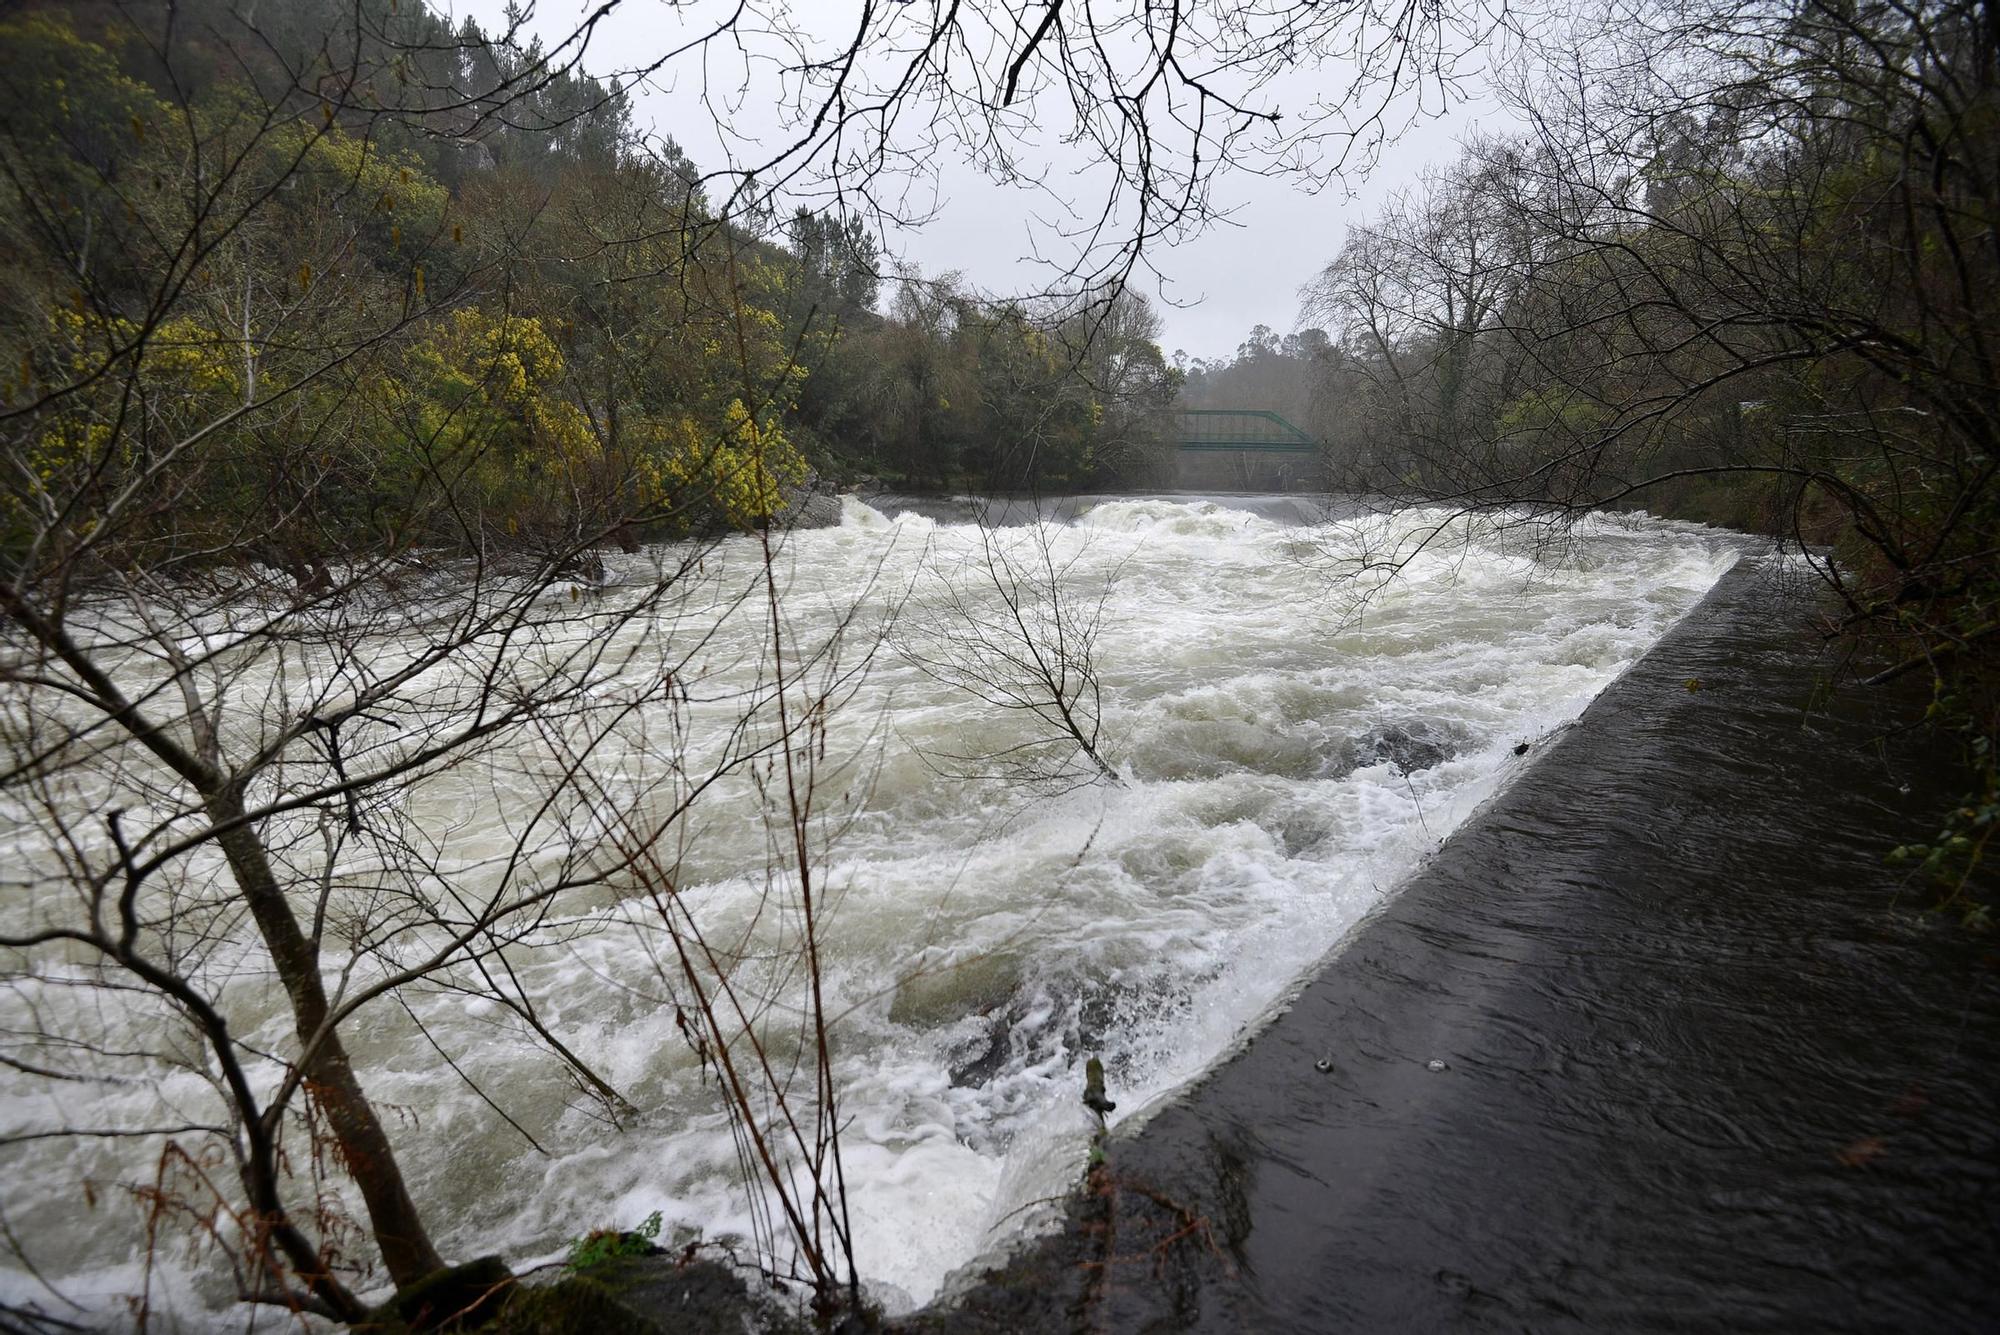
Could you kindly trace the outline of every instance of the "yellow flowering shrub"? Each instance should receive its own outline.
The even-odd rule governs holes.
[[[142,463],[146,450],[157,455],[235,408],[241,400],[240,342],[185,316],[161,321],[148,333],[132,320],[62,307],[47,316],[42,343],[24,359],[19,388],[29,394],[68,384],[79,388],[58,398],[24,435],[25,466],[4,496],[10,541],[20,537],[36,516],[68,511],[69,523],[81,530],[92,526],[91,502],[85,492],[117,483]],[[210,450],[176,461],[179,468],[200,467]]]
[[[785,507],[787,490],[801,485],[810,473],[805,460],[775,421],[759,422],[739,400],[730,400],[721,432],[705,431],[686,418],[654,427],[648,437],[653,448],[641,465],[642,484],[653,492],[645,499],[687,523],[706,513],[738,528],[752,528],[778,515]]]
[[[103,460],[107,450],[117,446],[125,463],[136,446],[131,438],[143,427],[154,428],[163,438],[195,429],[206,419],[234,407],[241,392],[240,343],[185,316],[164,320],[142,339],[140,325],[125,319],[60,309],[49,316],[44,362],[54,378],[81,381],[98,374],[96,387],[66,399],[61,410],[43,428],[34,450],[35,473],[47,484],[72,465]],[[113,443],[113,421],[124,425],[126,440]]]
[[[435,226],[450,202],[446,188],[429,176],[417,158],[332,129],[311,139],[301,166],[302,180],[317,187],[355,195],[381,220],[401,219],[401,229],[414,233]]]
[[[503,527],[517,531],[524,512],[589,486],[603,456],[588,416],[559,392],[566,365],[560,351],[539,319],[463,307],[422,333],[397,371],[377,386],[380,402],[389,408],[385,435],[391,454],[391,473],[407,496],[426,481],[470,487],[469,499],[502,512]]]
[[[73,145],[88,144],[112,161],[135,153],[172,121],[167,110],[144,84],[124,73],[111,50],[78,34],[63,15],[46,11],[13,14],[0,22],[0,53],[6,53],[9,78],[0,106],[14,151],[31,155],[38,169],[53,171],[72,188],[54,201],[71,213],[81,209],[98,173],[77,163]]]
[[[141,388],[149,394],[204,400],[220,392],[232,395],[240,392],[241,341],[184,315],[159,322],[142,341],[141,327],[133,321],[65,308],[54,311],[48,320],[50,358],[65,374],[79,378],[94,373],[109,360],[132,366],[138,372]]]

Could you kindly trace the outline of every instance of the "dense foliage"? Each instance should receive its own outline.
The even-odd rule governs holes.
[[[0,116],[4,388],[4,558],[16,578],[99,560],[151,570],[251,555],[300,575],[354,545],[558,548],[768,519],[811,474],[872,473],[913,483],[1062,488],[1141,476],[1175,382],[1153,342],[1157,321],[1130,297],[1068,320],[972,296],[958,280],[900,272],[884,316],[878,247],[856,221],[805,214],[766,237],[714,219],[687,158],[633,130],[627,96],[467,21],[456,29],[421,6],[331,0],[267,8],[249,30],[233,6],[215,0],[182,6],[31,6],[4,20]]]

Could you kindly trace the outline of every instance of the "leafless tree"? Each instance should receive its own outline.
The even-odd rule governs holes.
[[[1402,128],[1464,96],[1486,39],[1515,28],[1528,9],[1484,0],[1459,6],[1364,0],[1308,6],[1208,0],[1064,0],[1022,6],[995,0],[922,6],[867,0],[832,26],[788,6],[748,1],[688,12],[673,41],[599,73],[692,87],[725,134],[732,160],[699,176],[726,220],[785,216],[798,204],[867,218],[885,230],[921,223],[934,214],[932,183],[942,162],[959,161],[1038,200],[1037,211],[1053,220],[1049,291],[1100,303],[1142,264],[1149,249],[1207,227],[1230,212],[1213,189],[1226,171],[1283,175],[1314,189],[1367,167]],[[585,59],[621,3],[611,0],[546,43],[551,68]],[[736,129],[751,103],[777,108],[777,132],[755,136]],[[1071,145],[1082,171],[1079,190],[1046,158],[1050,143]]]
[[[1954,530],[1898,533],[1876,484],[1906,495],[1984,485],[1985,442],[1992,432],[1987,274],[1996,258],[1979,220],[1994,211],[1993,185],[1973,129],[1992,95],[1991,42],[1976,15],[1960,6],[1774,13],[1736,5],[1630,5],[1585,15],[1521,74],[1513,98],[1533,129],[1519,141],[1479,141],[1420,199],[1405,201],[1359,235],[1310,293],[1320,309],[1341,319],[1350,352],[1409,424],[1407,462],[1434,453],[1428,493],[1499,505],[1552,500],[1579,507],[1637,499],[1691,472],[1782,474],[1849,517],[1898,569],[1927,564],[1923,546],[1952,547]],[[1468,361],[1488,370],[1474,413],[1456,413]]]
[[[501,1004],[614,1121],[625,1097],[543,1018],[514,961],[576,932],[575,902],[593,888],[636,893],[670,880],[689,811],[726,776],[781,760],[791,805],[793,888],[811,908],[808,745],[831,697],[802,697],[770,578],[771,538],[724,577],[710,538],[636,556],[604,583],[601,547],[715,498],[710,458],[726,446],[767,486],[754,424],[690,451],[680,486],[648,481],[610,428],[536,388],[556,368],[538,324],[506,308],[525,271],[517,252],[464,256],[456,228],[374,136],[456,113],[487,124],[555,75],[540,61],[501,94],[396,108],[378,97],[390,65],[415,53],[389,33],[349,50],[334,32],[298,67],[241,22],[204,30],[276,88],[220,109],[185,92],[162,104],[107,69],[102,85],[132,98],[129,137],[152,148],[150,179],[75,149],[79,114],[33,104],[47,68],[7,65],[6,224],[67,272],[8,274],[26,305],[10,331],[27,368],[0,411],[6,446],[5,567],[0,573],[0,797],[14,852],[1,876],[0,964],[11,1020],[4,1061],[12,1076],[57,1091],[153,1090],[109,1114],[80,1101],[9,1136],[1,1150],[17,1164],[50,1142],[141,1141],[159,1150],[154,1180],[134,1185],[149,1237],[185,1224],[225,1256],[242,1298],[358,1322],[375,1260],[398,1287],[434,1276],[445,1264],[396,1152],[412,1133],[370,1096],[356,1025],[407,1025],[505,1118],[505,1110],[424,1027],[413,1001],[444,991]],[[720,621],[769,611],[772,676],[701,710],[702,662]],[[814,1162],[813,1222],[797,1239],[827,1293],[848,1240],[818,1234],[841,1195]],[[172,12],[139,6],[136,33],[175,84],[186,50]],[[737,403],[751,425],[778,388],[745,354]],[[815,1155],[838,1152],[822,1031]],[[98,51],[58,24],[23,29],[57,53]],[[96,217],[122,216],[127,254],[106,257]],[[717,1028],[707,1050],[724,1055],[742,1032]],[[785,1093],[731,1091],[741,1110]]]
[[[1973,789],[1921,856],[1957,896],[1980,856],[1995,805],[2000,706],[1992,660],[2000,326],[2000,182],[1992,158],[2000,52],[1990,12],[1965,3],[1760,6],[1716,0],[1600,5],[1538,36],[1510,77],[1508,97],[1528,131],[1513,140],[1475,142],[1434,190],[1359,234],[1311,293],[1346,332],[1344,376],[1359,432],[1377,447],[1348,455],[1375,488],[1452,507],[1542,516],[1558,524],[1591,508],[1644,506],[1771,533],[1805,555],[1840,605],[1828,633],[1891,659],[1876,675],[1933,674],[1939,719],[1965,739]]]
[[[1049,794],[1119,777],[1100,750],[1104,691],[1094,653],[1105,604],[1115,586],[1115,571],[1092,590],[1077,572],[1086,548],[1060,553],[1060,529],[1040,516],[1028,524],[1001,528],[979,523],[977,552],[943,553],[907,603],[892,638],[902,656],[934,680],[983,702],[1011,723],[999,744],[975,753],[925,752],[926,760],[953,778],[995,778]]]

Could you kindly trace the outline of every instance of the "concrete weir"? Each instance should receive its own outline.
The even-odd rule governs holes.
[[[1186,492],[1259,493],[1322,492],[1326,486],[1326,469],[1319,456],[1297,452],[1246,448],[1227,451],[1175,450],[1173,487]]]
[[[1269,1028],[1143,1127],[1111,1136],[1104,1167],[1070,1209],[1067,1229],[1029,1243],[948,1300],[896,1324],[909,1331],[1992,1330],[2000,1310],[2000,956],[1883,861],[1888,845],[1927,834],[1955,776],[1921,737],[1893,731],[1911,701],[1843,694],[1826,701],[1812,599],[1771,576],[1778,563],[1746,561],[1369,920]]]

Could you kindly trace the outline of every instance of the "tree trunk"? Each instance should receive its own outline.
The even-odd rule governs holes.
[[[363,1194],[374,1236],[390,1276],[401,1288],[443,1267],[401,1175],[388,1138],[356,1076],[337,1031],[329,1031],[304,1059],[302,1070],[338,1144],[341,1161]],[[208,798],[209,817],[226,831],[218,840],[287,992],[301,1043],[309,1043],[325,1023],[330,1010],[318,964],[318,947],[302,932],[255,832],[246,820],[240,793],[232,788]]]

